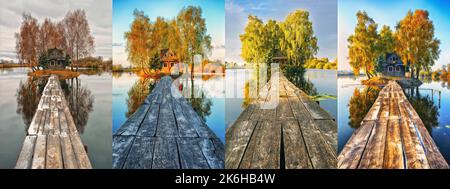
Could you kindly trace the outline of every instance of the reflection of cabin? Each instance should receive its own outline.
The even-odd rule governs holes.
[[[403,63],[398,55],[394,53],[390,53],[386,55],[386,59],[382,64],[382,72],[384,76],[390,76],[401,77],[405,77],[405,71],[406,73],[405,67]]]
[[[47,53],[48,55],[48,69],[65,69],[65,65],[66,65],[65,61],[66,61],[64,52],[62,50],[55,48],[51,48],[53,49],[49,49]]]
[[[160,58],[162,66],[162,70],[166,70],[170,71],[173,66],[180,61],[178,59],[174,52],[173,51],[166,49],[165,49],[160,52]]]

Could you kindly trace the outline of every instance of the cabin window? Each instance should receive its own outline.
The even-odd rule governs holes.
[[[396,69],[397,72],[400,72],[401,70],[400,66],[397,66]]]
[[[389,72],[392,72],[393,71],[393,67],[391,66],[389,66],[388,69]]]

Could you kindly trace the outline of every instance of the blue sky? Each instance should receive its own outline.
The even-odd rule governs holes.
[[[226,16],[225,20],[226,26],[226,56],[225,60],[232,61],[240,63],[244,62],[240,56],[241,52],[241,43],[239,37],[244,31],[245,26],[247,22],[247,18],[249,14],[255,15],[264,21],[271,19],[279,21],[283,21],[288,14],[298,9],[308,10],[310,13],[310,19],[312,20],[314,32],[318,39],[319,50],[317,56],[320,57],[328,57],[331,61],[336,57],[337,49],[337,0],[260,0],[256,1],[248,0],[226,0],[225,6]]]
[[[339,49],[339,70],[349,70],[351,69],[348,63],[348,57],[347,38],[354,32],[354,28],[356,24],[356,14],[358,10],[363,10],[367,12],[370,17],[372,17],[379,26],[379,30],[384,25],[390,26],[392,30],[395,30],[396,23],[406,16],[408,10],[423,9],[428,10],[430,14],[430,19],[433,21],[435,29],[435,37],[442,41],[440,47],[441,51],[440,58],[437,60],[433,69],[439,68],[445,64],[450,63],[450,9],[449,11],[450,1],[440,0],[398,0],[394,1],[390,0],[339,0],[338,11],[338,29],[339,35],[338,39]]]
[[[133,12],[136,8],[143,11],[153,22],[159,16],[169,19],[175,18],[178,13],[182,8],[190,5],[202,7],[202,16],[205,18],[208,32],[211,36],[213,49],[210,58],[213,59],[219,59],[223,60],[225,55],[225,21],[224,0],[216,0],[212,1],[200,0],[123,0],[113,0],[113,56],[114,64],[121,64],[128,67],[127,55],[125,51],[125,47],[124,32],[128,31],[133,20]]]

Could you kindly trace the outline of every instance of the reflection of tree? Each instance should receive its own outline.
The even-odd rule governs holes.
[[[427,96],[422,96],[418,87],[414,87],[416,88],[405,88],[405,93],[407,96],[409,101],[418,114],[421,119],[426,127],[430,134],[432,134],[431,132],[433,127],[437,127],[439,124],[438,119],[439,115],[439,111],[438,108],[431,99]]]
[[[353,128],[357,128],[359,127],[361,122],[372,106],[377,98],[380,91],[380,88],[372,86],[366,86],[361,92],[359,89],[355,89],[353,95],[350,100],[348,105],[349,107],[350,118],[349,125]]]
[[[136,81],[132,87],[128,92],[128,97],[126,101],[127,101],[128,111],[126,112],[126,116],[127,118],[133,114],[139,107],[144,101],[150,93],[155,86],[155,80],[147,78],[140,78],[140,79]]]
[[[81,85],[81,80],[77,78],[71,78],[73,79],[60,80],[61,86],[65,94],[68,105],[76,126],[79,133],[83,133],[87,124],[89,118],[89,114],[93,109],[94,97],[89,89]]]
[[[305,79],[304,74],[305,76],[305,71],[303,68],[289,67],[287,69],[286,67],[285,74],[286,78],[290,81],[296,86],[301,89],[307,94],[310,96],[313,96],[318,95],[317,89],[316,89],[314,85],[309,79]]]
[[[190,78],[185,80],[187,86],[186,87],[182,87],[182,93],[183,95],[190,104],[194,110],[203,120],[204,121],[206,121],[206,117],[208,117],[211,113],[211,109],[212,103],[211,99],[207,98],[207,93],[206,95],[204,91],[198,90],[198,88],[202,89],[204,87],[195,87],[195,82],[194,78]],[[198,81],[202,84],[202,80]]]
[[[249,106],[250,104],[254,99],[250,97],[250,83],[247,81],[245,84],[243,91],[244,97],[241,107],[245,109],[245,108]]]
[[[73,79],[60,80],[61,87],[64,93],[71,113],[77,128],[78,132],[83,133],[88,120],[89,114],[93,109],[94,98],[90,90],[85,87],[81,86],[81,81],[77,78],[71,78]],[[43,90],[48,80],[48,77],[29,77],[25,83],[21,82],[16,94],[18,106],[17,113],[22,114],[22,117],[27,128],[29,126],[32,120],[38,105]]]
[[[211,109],[212,103],[211,99],[206,98],[203,92],[202,91],[201,98],[194,98],[194,96],[190,96],[192,97],[187,99],[190,103],[193,108],[196,112],[203,120],[204,121],[206,121],[206,117],[208,117],[211,113]]]
[[[16,112],[22,115],[22,118],[26,126],[27,127],[30,125],[38,105],[42,92],[48,78],[39,77],[41,78],[33,77],[29,77],[24,83],[20,82],[19,87],[16,93],[16,97],[18,105]],[[27,130],[29,128],[24,128]]]

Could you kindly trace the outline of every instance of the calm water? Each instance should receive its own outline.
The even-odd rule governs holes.
[[[94,168],[111,168],[111,73],[98,73],[96,74],[82,74],[76,79],[61,81],[61,85],[64,91],[75,122],[83,142],[87,149],[89,157]],[[45,83],[45,79],[31,79],[26,74],[29,69],[23,68],[15,68],[11,69],[0,69],[0,107],[2,107],[0,111],[0,149],[0,168],[13,168],[20,152],[27,128],[33,116],[35,109],[40,97],[40,92],[32,89],[37,88],[42,90]]]
[[[246,85],[248,88],[248,82],[252,80],[256,77],[254,71],[247,69],[230,69],[226,71],[226,89],[227,97],[230,96],[235,98],[226,98],[226,125],[230,127],[240,114],[247,106],[249,99],[245,97]],[[314,90],[318,94],[324,95],[325,94],[329,95],[336,96],[337,92],[336,87],[336,71],[328,70],[307,70],[304,77],[309,83],[310,89]],[[328,99],[320,101],[320,106],[336,118],[337,112],[337,103],[336,99]]]
[[[448,162],[450,161],[450,88],[448,82],[436,81],[426,81],[417,89],[408,89],[404,90],[409,99],[409,100],[416,110],[430,133],[436,144]],[[366,87],[360,84],[361,79],[365,79],[363,77],[345,76],[339,76],[338,81],[338,103],[338,151],[340,152],[350,137],[353,132],[357,127],[358,123],[366,113],[367,107],[370,108],[377,96],[379,89]],[[441,92],[440,99],[438,90]]]
[[[194,78],[193,82],[189,79],[178,79],[177,83],[178,86],[182,86],[182,93],[188,100],[199,115],[204,119],[206,123],[221,140],[225,143],[225,115],[224,111],[225,106],[224,91],[225,76],[218,75],[213,77],[199,76]],[[134,113],[151,91],[157,81],[154,79],[143,79],[132,73],[124,73],[120,74],[114,74],[113,79],[113,134],[126,121],[128,117]],[[192,89],[194,89],[194,98],[190,98],[193,93]],[[192,83],[195,88],[192,88]]]

